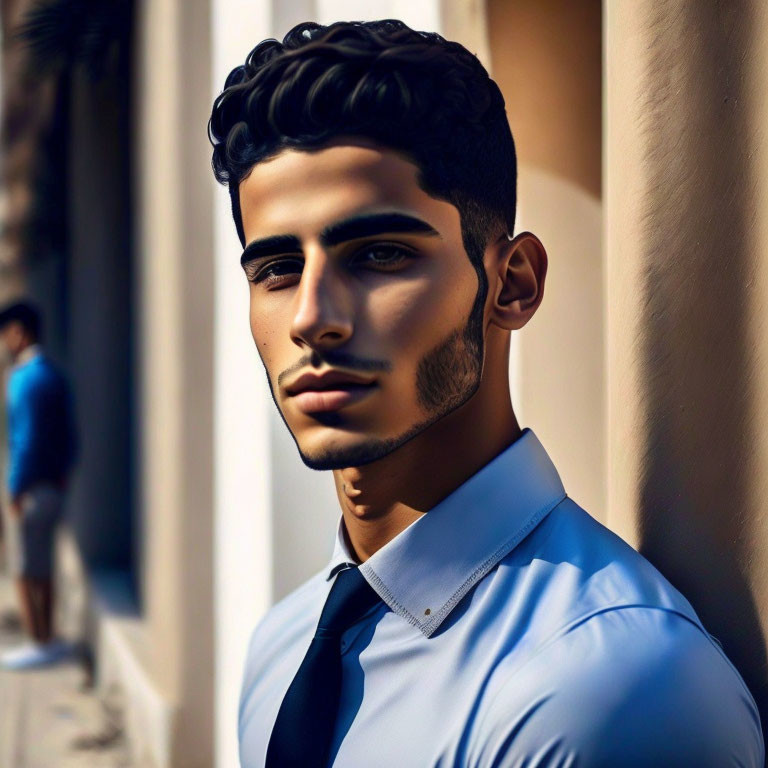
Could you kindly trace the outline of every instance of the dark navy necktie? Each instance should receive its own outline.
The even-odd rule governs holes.
[[[269,742],[265,768],[325,768],[329,755],[330,744],[338,711],[342,675],[340,642],[342,633],[360,618],[381,599],[370,586],[357,567],[350,567],[338,573],[327,598],[311,644],[282,702]]]

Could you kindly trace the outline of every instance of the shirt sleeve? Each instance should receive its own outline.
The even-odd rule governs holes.
[[[17,496],[26,489],[34,472],[34,460],[37,447],[36,443],[40,430],[39,386],[37,388],[35,379],[27,375],[17,376],[11,382],[8,426],[10,447],[9,455],[8,486],[11,496]]]
[[[763,768],[764,747],[757,708],[745,684],[723,652],[700,627],[679,613],[656,608],[639,606],[614,609],[593,615],[546,645],[520,668],[507,668],[491,694],[476,731],[470,764],[477,768],[549,768],[575,766],[582,768],[654,768],[661,766],[708,768]]]

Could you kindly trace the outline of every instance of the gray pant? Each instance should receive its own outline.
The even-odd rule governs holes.
[[[9,547],[9,572],[15,576],[36,579],[50,579],[53,573],[54,553],[54,544],[57,527],[63,515],[63,491],[51,483],[36,483],[20,496],[22,515],[20,519],[11,516],[8,539]]]

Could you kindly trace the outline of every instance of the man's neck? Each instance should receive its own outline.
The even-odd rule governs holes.
[[[28,361],[37,355],[41,350],[40,344],[36,342],[32,341],[24,345],[17,353],[14,359],[14,365],[21,365]]]
[[[351,551],[359,562],[363,562],[413,522],[428,511],[515,441],[521,434],[506,387],[506,398],[500,399],[498,393],[483,392],[482,388],[469,401],[382,459],[363,466],[334,470],[334,479]]]

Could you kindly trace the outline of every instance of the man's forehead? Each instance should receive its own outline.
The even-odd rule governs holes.
[[[266,162],[257,164],[240,185],[240,207],[247,241],[257,235],[318,231],[329,224],[363,211],[396,209],[425,217],[435,214],[435,207],[447,205],[428,196],[417,184],[418,167],[396,151],[373,146],[360,146],[346,143],[329,146],[313,152],[288,149]]]
[[[374,187],[387,194],[416,182],[418,170],[416,165],[395,151],[382,148],[344,144],[328,146],[312,151],[287,149],[266,161],[257,163],[240,184],[241,200],[256,204],[268,201],[277,194],[300,195],[304,188],[326,187],[330,190],[343,191],[343,186]]]

